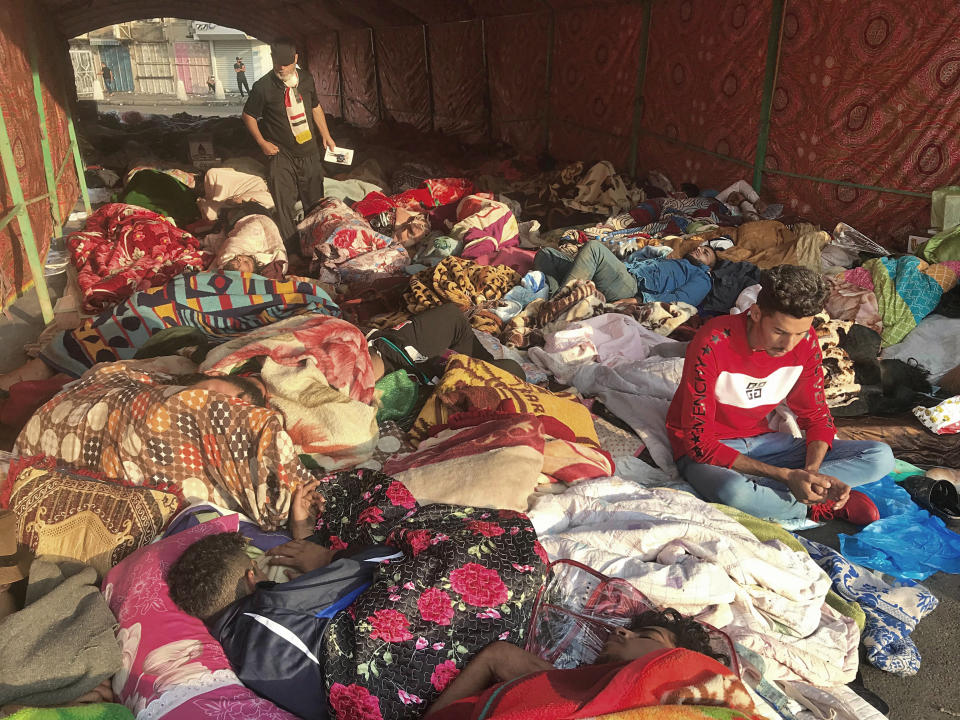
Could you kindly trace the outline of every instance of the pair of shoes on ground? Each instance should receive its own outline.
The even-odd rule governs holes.
[[[864,526],[880,519],[878,508],[867,495],[856,490],[852,490],[848,499],[842,508],[835,510],[833,501],[827,501],[810,506],[807,517],[816,522],[822,522],[836,519],[841,520],[857,525]]]

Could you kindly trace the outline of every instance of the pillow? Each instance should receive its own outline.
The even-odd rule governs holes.
[[[239,516],[227,515],[198,525],[139,550],[111,570],[106,577],[103,592],[119,623],[118,638],[121,645],[123,666],[113,679],[113,690],[118,700],[134,711],[139,720],[158,720],[167,716],[179,720],[208,720],[212,717],[256,718],[260,720],[294,720],[292,716],[243,686],[232,670],[222,648],[209,633],[202,621],[180,611],[170,599],[165,574],[188,546],[202,538],[217,533],[238,531]]]
[[[960,433],[960,396],[954,396],[930,408],[921,406],[913,408],[913,413],[924,426],[932,432],[939,435]]]
[[[0,503],[12,509],[18,520],[18,538],[20,543],[30,548],[35,554],[79,561],[94,567],[100,577],[129,554],[153,541],[159,535],[176,512],[179,505],[179,497],[159,489],[130,486],[33,464],[23,469],[12,468],[4,491],[0,497]]]

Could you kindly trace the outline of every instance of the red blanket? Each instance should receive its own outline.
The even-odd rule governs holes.
[[[531,674],[510,682],[494,686],[480,696],[461,700],[430,716],[431,720],[572,720],[598,717],[630,709],[662,705],[691,705],[731,708],[738,712],[730,717],[759,718],[747,690],[730,670],[713,659],[686,649],[670,649],[649,654],[630,663],[585,666],[572,670],[555,670]]]
[[[84,311],[95,312],[114,306],[136,292],[164,284],[175,276],[187,271],[201,271],[211,263],[212,255],[200,249],[200,242],[189,233],[177,227],[167,218],[141,207],[120,203],[111,203],[101,207],[87,220],[84,231],[73,233],[67,239],[67,244],[78,273],[78,281],[83,297]]]

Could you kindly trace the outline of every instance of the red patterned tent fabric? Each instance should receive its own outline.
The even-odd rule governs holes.
[[[547,66],[548,14],[541,12],[519,16],[490,18],[484,21],[487,45],[492,130],[494,137],[518,148],[533,149],[541,147],[545,143],[546,112],[548,93]]]
[[[434,104],[434,122],[437,129],[446,133],[461,135],[465,141],[482,139],[487,130],[486,78],[480,21],[462,22],[429,25],[429,42]]]
[[[657,4],[653,7],[644,93],[644,110],[638,146],[638,168],[661,168],[671,177],[721,189],[736,179],[751,179],[758,135],[765,57],[772,2],[768,0],[752,3],[725,3],[720,7],[712,0],[689,0],[682,2]],[[743,165],[702,153],[697,153],[663,138],[688,143],[715,153],[743,161]],[[723,44],[704,40],[712,37],[724,37]]]
[[[62,37],[71,37],[108,23],[153,16],[192,15],[245,30],[268,41],[284,33],[300,38],[327,111],[367,128],[386,118],[454,134],[465,140],[503,139],[525,155],[548,151],[560,160],[610,160],[621,170],[663,169],[674,180],[719,188],[736,179],[751,179],[758,164],[769,170],[761,176],[765,196],[786,203],[787,211],[829,227],[841,219],[891,247],[899,247],[908,232],[926,229],[930,189],[958,181],[960,157],[960,19],[953,0],[930,0],[920,12],[896,0],[818,3],[811,0],[440,0],[410,0],[298,3],[294,18],[287,3],[193,0],[40,0]],[[20,43],[28,0],[9,0],[10,13],[0,19],[0,47],[11,60],[0,62],[7,112],[21,142],[18,159],[31,192],[44,190],[35,129],[27,117],[33,99]],[[771,28],[782,27],[770,59],[776,69],[765,158],[757,160]],[[12,287],[23,287],[22,256],[13,254],[1,278]],[[835,184],[829,180],[920,193],[919,197]],[[50,126],[55,154],[65,147],[63,128]],[[42,229],[44,211],[39,205],[30,210]],[[51,61],[68,67],[65,53],[53,53]]]
[[[313,34],[306,46],[307,65],[315,81],[319,101],[325,112],[335,117],[341,117],[340,96],[341,91],[340,80],[340,71],[338,61],[338,40],[336,32],[328,31]]]
[[[47,24],[40,21],[32,4],[6,3],[4,13],[0,18],[0,85],[3,94],[2,105],[17,172],[25,199],[29,200],[48,193],[40,141],[39,114],[33,92],[33,84],[26,41],[30,32],[37,32],[39,48],[55,48],[60,46]],[[55,173],[69,153],[69,139],[65,109],[66,98],[62,59],[57,53],[41,51],[39,55],[41,83],[53,164]],[[5,308],[33,284],[18,221],[13,221],[0,231],[0,307]],[[53,221],[49,199],[30,204],[28,211],[31,225],[41,258],[45,258],[53,230]],[[71,166],[62,173],[57,190],[61,217],[65,217],[72,209],[78,196],[79,188],[75,172]],[[0,173],[0,215],[4,215],[13,208],[10,191]]]
[[[385,116],[397,122],[408,123],[424,131],[432,130],[432,121],[430,109],[430,88],[427,70],[424,27],[420,26],[384,28],[375,32],[378,71]]]
[[[784,21],[780,72],[773,104],[771,140],[766,166],[798,173],[877,186],[927,192],[942,185],[956,184],[960,168],[960,19],[955,0],[932,0],[916,7],[890,0],[836,4],[789,3]],[[929,225],[929,200],[768,175],[764,180],[772,192],[787,200],[788,207],[799,213],[840,219],[880,237],[898,237]]]
[[[380,120],[380,110],[375,69],[372,52],[372,32],[366,28],[355,30],[344,30],[339,33],[341,58],[341,73],[344,101],[344,119],[359,126],[371,126]]]
[[[584,8],[556,13],[550,104],[550,135],[551,151],[561,158],[595,160],[608,159],[618,168],[626,168],[633,118],[636,81],[639,58],[639,42],[643,22],[641,6],[633,4],[612,6],[602,11]]]

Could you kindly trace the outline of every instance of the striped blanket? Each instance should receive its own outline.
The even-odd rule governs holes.
[[[270,280],[261,276],[233,271],[207,272],[177,276],[164,285],[135,294],[114,308],[86,321],[76,330],[59,333],[41,353],[43,360],[61,372],[77,377],[97,363],[134,358],[136,353],[156,332],[175,327],[195,327],[210,344],[216,345],[242,334],[292,316],[309,313],[339,315],[339,308],[319,286],[303,282]]]

